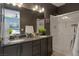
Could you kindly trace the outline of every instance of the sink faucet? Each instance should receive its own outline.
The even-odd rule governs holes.
[[[17,34],[15,34],[14,37],[15,40],[19,39],[19,35]]]

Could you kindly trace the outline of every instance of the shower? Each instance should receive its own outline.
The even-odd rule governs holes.
[[[61,53],[64,55],[72,55],[72,53],[75,41],[77,28],[77,25],[79,21],[79,17],[78,14],[79,16],[79,11],[74,11],[76,12],[72,12],[60,15],[55,16],[51,15],[50,16],[50,33],[53,37],[53,50]]]

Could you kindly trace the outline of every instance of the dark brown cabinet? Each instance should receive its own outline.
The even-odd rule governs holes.
[[[1,24],[2,20],[2,16],[1,18],[2,12],[2,4],[0,2],[0,44],[1,46],[1,25],[2,23]],[[4,55],[3,54],[3,48],[0,46],[0,56]]]
[[[32,46],[33,44],[33,49],[32,47],[33,51],[33,56],[40,56],[40,40],[36,40],[35,42],[34,40]]]
[[[0,56],[3,56],[3,49],[0,45]]]
[[[4,47],[3,51],[4,49],[4,56],[18,56],[20,51],[19,48],[20,50],[20,46],[18,45],[10,45],[12,46],[8,46]]]
[[[32,56],[32,42],[26,42],[28,43],[23,43],[21,46],[21,56]]]
[[[41,39],[41,56],[47,56],[47,39]]]
[[[53,51],[52,46],[53,46],[52,43],[52,37],[51,37],[47,39],[48,45],[48,55],[51,55],[52,53],[52,49]]]
[[[25,42],[20,43],[11,45],[3,46],[2,48],[0,45],[0,55],[9,56],[45,56],[53,54],[52,53],[52,37],[46,37],[48,38],[43,38],[36,40]]]

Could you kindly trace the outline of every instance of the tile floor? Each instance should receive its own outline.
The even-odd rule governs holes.
[[[54,50],[52,56],[65,56],[65,55],[55,51]]]

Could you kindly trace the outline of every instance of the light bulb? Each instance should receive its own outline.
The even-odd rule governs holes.
[[[39,13],[42,13],[42,10],[39,10]]]
[[[34,11],[37,9],[33,8],[33,12]]]
[[[41,11],[44,12],[45,9],[43,7]]]
[[[16,6],[16,3],[11,4],[14,6]]]
[[[36,11],[38,9],[38,5],[36,5],[35,7]]]
[[[20,3],[20,5],[23,5],[23,3]]]
[[[39,14],[40,13],[44,12],[45,9],[43,8],[39,10]]]
[[[23,3],[14,3],[11,5],[15,6],[18,5],[16,6],[21,7]]]
[[[35,7],[33,7],[33,11],[36,11],[38,9],[38,5],[35,5]]]
[[[18,6],[19,7],[21,7],[20,3]]]
[[[23,3],[17,3],[18,8],[19,7],[23,7],[22,6]]]

